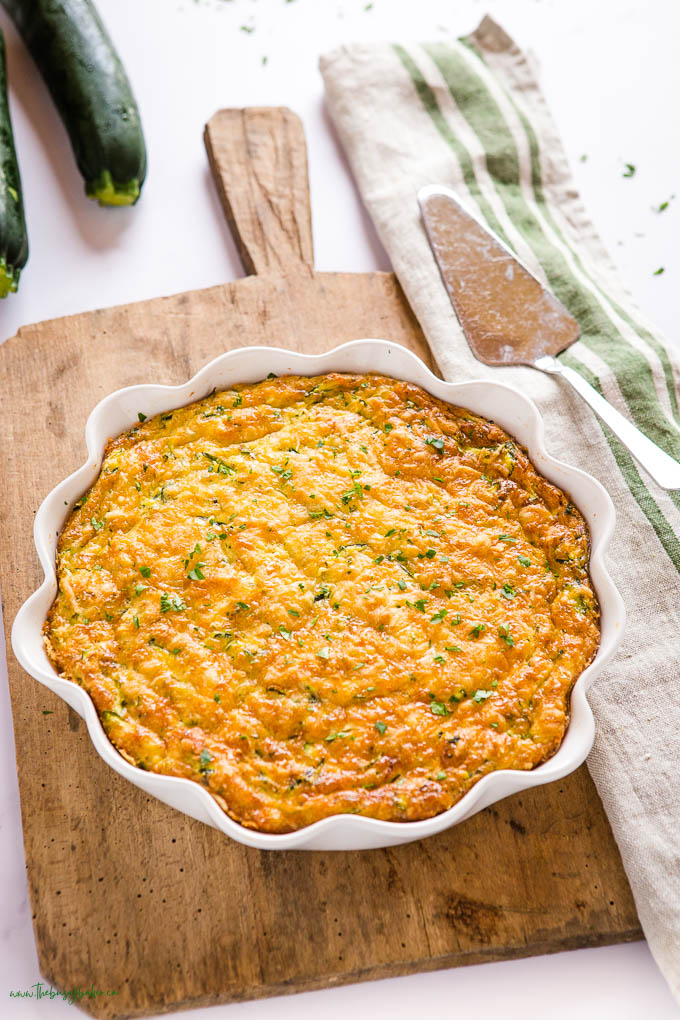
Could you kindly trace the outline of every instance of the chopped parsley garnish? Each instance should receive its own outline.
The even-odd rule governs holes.
[[[431,559],[433,559],[436,555],[436,550],[432,548],[429,548],[425,553],[426,558]]]
[[[660,267],[654,271],[653,275],[660,275],[664,273],[665,269],[664,267]]]
[[[510,584],[506,583],[502,586],[500,593],[504,598],[509,599],[513,599],[517,594],[514,588]]]
[[[204,773],[211,773],[215,770],[208,767],[212,760],[210,752],[204,749],[200,755],[200,763],[199,772]]]
[[[213,411],[208,411],[203,413],[202,418],[204,419],[208,419],[222,415],[225,413],[225,409],[222,405],[218,405]]]
[[[423,598],[415,601],[414,605],[417,610],[424,613],[425,609],[426,602]]]
[[[187,606],[186,602],[182,601],[179,596],[170,596],[166,593],[162,593],[160,597],[160,608],[162,613],[166,613],[171,611],[176,612],[181,612],[186,610]]]
[[[236,469],[219,458],[206,452],[203,452],[203,457],[209,461],[208,470],[209,473],[218,473],[227,476],[235,472]]]
[[[469,634],[475,638],[479,638],[482,633],[486,630],[486,624],[482,623],[479,623],[470,629]]]
[[[141,575],[147,578],[151,576],[151,568],[147,566],[140,566],[139,571]]]
[[[517,559],[522,566],[527,567],[531,566],[531,560],[523,555],[518,555]]]
[[[383,736],[386,731],[387,727],[385,723],[379,720],[375,722],[375,729]]]
[[[407,563],[408,559],[401,549],[389,554],[388,559],[392,561],[403,563]],[[409,507],[404,509],[410,509]]]
[[[446,716],[449,714],[446,705],[442,702],[440,702],[433,698],[429,706],[432,713],[437,716]]]
[[[498,629],[498,633],[502,640],[510,647],[514,647],[515,642],[511,634],[507,625],[500,625]]]
[[[351,736],[351,731],[341,731],[337,732],[331,732],[324,740],[329,743],[334,741],[339,738],[346,738]]]
[[[355,499],[363,500],[363,490],[361,484],[357,482],[354,482],[352,488],[347,490],[341,494],[341,500],[345,505]]]
[[[440,436],[430,436],[424,440],[425,444],[431,447],[439,453],[443,453],[444,447],[444,438]]]
[[[133,622],[136,629],[139,629],[140,625],[138,614],[133,617]]]
[[[443,608],[436,613],[432,616],[430,622],[434,623],[438,623],[442,622],[447,615],[447,610]]]
[[[236,604],[236,608],[242,611],[248,611],[251,607],[246,603],[242,601],[237,601]]]
[[[95,531],[100,531],[104,526],[104,522],[98,520],[93,517],[90,522]]]
[[[630,163],[625,163],[626,168],[622,175],[625,178],[630,178],[634,176],[636,172],[636,166]]]
[[[324,585],[314,596],[314,602],[320,601],[326,599],[330,597],[331,591],[328,587]]]
[[[492,696],[490,695],[494,692],[482,689],[478,689],[475,693],[472,700],[477,703],[481,703],[487,699]]]
[[[502,534],[498,536],[498,540],[508,543],[512,543],[516,542],[516,538],[510,535],[506,534]]]
[[[308,511],[310,519],[317,519],[322,518],[331,519],[334,515],[329,512],[327,508],[323,508],[322,510],[310,510]]]
[[[326,660],[329,658],[329,654],[330,650],[328,647],[323,647],[316,653],[318,658]]]

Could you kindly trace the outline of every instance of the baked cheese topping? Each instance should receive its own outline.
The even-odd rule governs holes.
[[[58,593],[44,626],[47,651],[59,673],[88,690],[113,745],[138,768],[197,781],[206,788],[230,816],[247,827],[274,833],[290,831],[343,811],[397,822],[428,818],[451,807],[481,777],[497,768],[530,770],[556,752],[568,724],[570,690],[597,650],[599,611],[588,574],[588,534],[584,520],[566,496],[535,471],[524,450],[494,423],[436,399],[415,385],[375,375],[331,374],[312,378],[289,376],[234,387],[183,408],[147,419],[108,444],[99,478],[71,512],[57,546]]]

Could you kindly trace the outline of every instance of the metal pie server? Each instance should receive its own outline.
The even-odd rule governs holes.
[[[609,427],[650,476],[664,489],[680,489],[680,464],[668,455],[619,412],[575,371],[557,360],[556,355],[576,341],[580,332],[579,325],[564,307],[479,218],[468,210],[452,190],[438,186],[427,186],[419,190],[418,199],[426,232],[445,285],[471,350],[480,361],[493,366],[527,365],[559,377],[570,384]]]

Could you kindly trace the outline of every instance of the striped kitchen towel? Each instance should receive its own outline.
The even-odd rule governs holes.
[[[588,695],[597,721],[597,737],[588,763],[618,843],[650,948],[676,996],[680,999],[680,602],[680,492],[665,493],[638,469],[633,459],[574,393],[549,377],[527,368],[490,369],[474,360],[460,330],[421,225],[415,194],[422,185],[437,183],[454,188],[549,286],[581,324],[581,339],[561,357],[670,454],[680,460],[678,393],[680,359],[636,308],[621,283],[577,195],[556,130],[526,58],[499,26],[486,17],[474,33],[457,41],[427,45],[358,44],[341,47],[321,58],[329,108],[370,214],[445,378],[494,377],[519,386],[535,399],[545,420],[547,449],[598,476],[616,503],[618,525],[609,552],[609,569],[625,599],[629,622],[619,655]]]

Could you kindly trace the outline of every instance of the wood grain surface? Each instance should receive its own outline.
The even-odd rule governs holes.
[[[641,938],[632,897],[599,799],[584,767],[564,781],[510,798],[441,835],[409,846],[360,853],[262,852],[246,848],[159,803],[111,771],[92,749],[84,723],[57,698],[21,670],[9,648],[9,629],[20,604],[42,579],[32,540],[32,518],[46,492],[85,459],[84,420],[97,401],[115,388],[142,382],[180,383],[219,352],[248,344],[270,344],[313,353],[361,336],[382,336],[409,347],[430,363],[429,350],[393,275],[314,273],[304,137],[298,119],[287,110],[220,111],[206,127],[207,148],[221,197],[248,270],[259,274],[221,286],[28,326],[0,348],[0,479],[0,564],[27,869],[41,974],[60,988],[112,989],[117,994],[84,1001],[84,1008],[101,1017],[139,1016],[185,1007],[253,998],[405,973]]]

